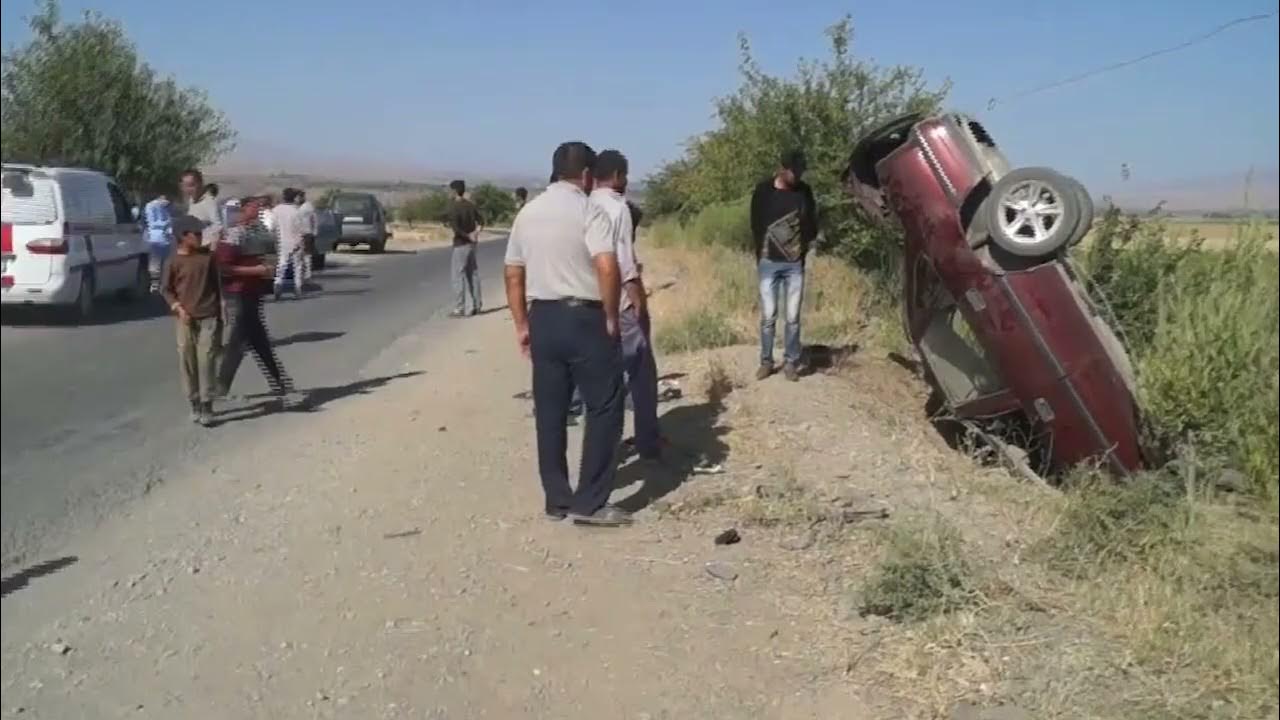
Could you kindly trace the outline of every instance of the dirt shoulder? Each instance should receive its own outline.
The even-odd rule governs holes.
[[[849,684],[842,675],[847,658],[828,625],[814,621],[812,587],[776,582],[775,573],[794,570],[796,552],[777,549],[772,536],[745,531],[746,542],[722,549],[711,543],[719,522],[686,520],[645,509],[637,527],[623,532],[593,532],[541,519],[540,489],[533,469],[526,366],[514,351],[508,318],[497,312],[451,329],[447,340],[407,365],[399,384],[342,403],[314,416],[286,417],[278,432],[209,469],[172,481],[86,543],[75,564],[5,596],[4,693],[6,707],[27,717],[443,717],[718,717],[879,717],[870,685]],[[736,411],[693,391],[664,410],[667,428],[689,452],[708,456],[728,469],[713,482],[748,487],[777,470],[729,457],[722,439]],[[638,477],[633,467],[619,497],[663,495],[670,486],[705,483],[683,460],[669,477]],[[681,383],[694,388],[706,368],[665,364],[665,371],[690,373]],[[705,566],[714,560],[723,578],[712,577]]]

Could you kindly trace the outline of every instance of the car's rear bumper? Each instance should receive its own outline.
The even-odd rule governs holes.
[[[342,228],[340,236],[338,240],[338,244],[349,244],[366,243],[380,241],[384,239],[384,233],[375,225],[344,224]]]
[[[53,275],[47,282],[35,284],[18,284],[5,288],[0,293],[0,304],[9,305],[69,305],[76,301],[79,289],[79,275],[77,271],[66,275]]]

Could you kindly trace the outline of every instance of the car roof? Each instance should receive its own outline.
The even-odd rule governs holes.
[[[105,177],[109,177],[105,172],[87,168],[38,166],[20,163],[3,163],[3,170],[25,172],[37,176],[53,177],[65,175],[91,175]]]

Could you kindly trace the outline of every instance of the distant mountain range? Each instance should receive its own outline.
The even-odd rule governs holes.
[[[1250,179],[1246,171],[1225,175],[1211,176],[1167,182],[1116,186],[1106,193],[1093,189],[1097,197],[1109,196],[1116,205],[1129,210],[1149,210],[1163,202],[1165,210],[1176,213],[1189,214],[1209,212],[1273,212],[1280,208],[1280,171],[1275,168],[1257,168]]]
[[[428,168],[402,161],[305,152],[254,141],[242,141],[235,151],[211,168],[210,175],[234,181],[242,193],[257,192],[256,183],[263,190],[277,190],[285,186],[361,188],[397,196],[446,185],[451,179],[464,178],[472,185],[485,181],[509,188],[521,186],[534,190],[546,186],[546,176],[530,173],[487,173],[445,168]],[[1213,212],[1240,212],[1246,208],[1253,212],[1269,212],[1280,208],[1280,168],[1259,166],[1246,184],[1247,171],[1154,183],[1124,183],[1108,187],[1090,187],[1098,202],[1109,198],[1112,203],[1129,210],[1147,211],[1162,203],[1166,211],[1181,214]],[[636,178],[635,190],[642,190],[642,179]]]

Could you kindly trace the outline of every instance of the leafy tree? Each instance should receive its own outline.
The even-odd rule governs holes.
[[[810,169],[805,179],[813,186],[819,202],[826,248],[865,265],[883,267],[893,250],[882,233],[859,221],[852,203],[845,196],[838,182],[855,138],[885,120],[907,112],[936,110],[945,98],[950,83],[930,89],[919,68],[904,66],[883,67],[852,56],[853,24],[848,16],[826,30],[831,55],[824,61],[802,60],[791,77],[768,75],[757,64],[746,36],[739,36],[741,84],[733,94],[715,101],[719,127],[690,140],[685,156],[664,167],[649,179],[647,194],[653,212],[693,214],[713,205],[731,204],[749,195],[755,183],[773,173],[783,148],[796,147],[806,150]]]
[[[499,188],[491,183],[482,183],[472,190],[472,199],[486,224],[492,225],[506,222],[514,217],[516,210],[515,198],[511,192]]]
[[[203,91],[181,87],[170,77],[161,77],[141,59],[119,23],[87,10],[79,22],[63,23],[56,0],[39,0],[34,16],[27,19],[33,39],[3,55],[0,83],[0,119],[3,159],[13,161],[93,167],[113,175],[126,189],[141,193],[173,188],[182,169],[212,161],[233,147],[234,134],[226,118],[212,107]]]
[[[396,209],[396,217],[399,221],[411,224],[421,222],[439,222],[443,220],[448,210],[451,201],[448,194],[442,190],[435,190],[409,200]]]

